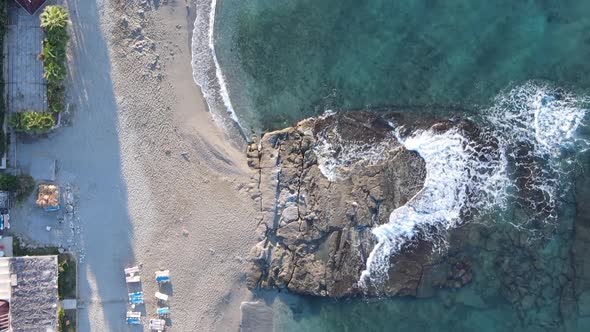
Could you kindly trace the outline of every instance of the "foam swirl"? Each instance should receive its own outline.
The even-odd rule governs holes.
[[[394,210],[389,217],[389,222],[372,229],[376,243],[366,262],[366,266],[359,279],[359,286],[365,289],[382,284],[388,277],[391,255],[396,253],[417,238],[426,239],[438,238],[448,230],[457,227],[468,212],[479,214],[492,209],[505,208],[508,201],[520,202],[522,206],[532,212],[532,218],[543,218],[545,222],[555,220],[559,201],[559,193],[563,193],[567,184],[562,182],[562,175],[567,173],[566,165],[573,164],[572,155],[564,152],[589,145],[585,140],[576,137],[576,130],[583,125],[586,112],[584,106],[588,100],[545,85],[529,82],[497,97],[492,107],[484,111],[480,120],[482,130],[478,139],[473,140],[456,128],[442,133],[433,129],[416,131],[407,137],[400,137],[400,127],[395,130],[399,142],[409,150],[416,151],[425,160],[427,173],[423,189],[404,205]],[[529,220],[521,220],[525,225]]]

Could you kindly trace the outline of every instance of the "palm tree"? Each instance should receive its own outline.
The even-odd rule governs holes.
[[[40,16],[41,22],[41,27],[47,31],[56,30],[61,30],[66,28],[68,21],[68,14],[65,8],[61,6],[47,6],[41,14]]]

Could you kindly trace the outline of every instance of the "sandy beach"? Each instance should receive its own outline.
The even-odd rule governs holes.
[[[153,278],[156,269],[170,269],[172,286],[163,290],[171,294],[169,331],[237,331],[239,327],[239,305],[250,295],[241,281],[245,267],[244,260],[255,241],[255,207],[247,192],[250,175],[243,151],[227,142],[222,131],[212,119],[192,77],[190,42],[195,7],[182,1],[166,1],[66,0],[71,17],[71,43],[69,55],[68,99],[71,113],[64,121],[65,125],[47,138],[18,144],[17,162],[25,169],[33,156],[56,158],[58,166],[57,182],[71,186],[76,198],[75,212],[79,225],[69,238],[56,224],[55,231],[45,232],[44,225],[52,221],[38,221],[39,212],[26,203],[14,211],[14,231],[29,241],[40,244],[56,244],[75,249],[81,258],[79,269],[79,331],[116,331],[129,330],[124,321],[128,296],[122,269],[135,265],[141,265],[146,306],[138,308],[148,317],[155,317],[156,303],[152,293],[158,290]]]

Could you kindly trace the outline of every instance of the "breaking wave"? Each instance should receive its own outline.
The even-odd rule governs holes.
[[[445,131],[437,130],[436,125],[429,129],[415,131],[406,136],[402,136],[403,128],[394,126],[394,133],[398,140],[406,149],[417,152],[425,161],[427,174],[423,188],[405,204],[391,212],[388,223],[372,228],[376,243],[366,262],[366,266],[359,279],[359,286],[366,289],[371,285],[378,286],[387,280],[391,256],[418,238],[435,241],[448,230],[456,227],[471,216],[503,208],[513,203],[528,211],[533,219],[549,222],[555,219],[561,193],[566,192],[567,182],[562,178],[576,161],[572,152],[588,146],[588,142],[576,137],[576,130],[585,123],[587,99],[544,85],[530,82],[497,96],[492,107],[483,111],[477,119],[471,119],[479,124],[480,129],[475,136],[457,126]],[[323,174],[336,174],[333,167],[328,172]],[[321,165],[330,164],[325,160],[320,160]]]
[[[424,160],[426,165],[426,176],[423,188],[404,205],[396,209],[390,214],[388,223],[372,229],[377,241],[367,260],[366,269],[361,273],[360,285],[367,288],[369,279],[372,284],[378,284],[387,278],[390,265],[390,254],[398,251],[406,244],[418,237],[429,240],[432,235],[438,237],[449,229],[455,228],[470,211],[477,208],[481,210],[504,205],[506,201],[504,193],[507,185],[506,168],[506,160],[504,156],[488,148],[478,149],[478,145],[466,137],[465,133],[458,129],[452,129],[443,133],[438,133],[432,129],[419,131],[406,138],[400,137],[398,128],[396,132],[399,141],[406,149],[417,152]]]
[[[391,140],[384,140],[377,144],[340,141],[335,130],[329,139],[320,140],[315,149],[321,171],[331,182],[345,177],[348,166],[360,161],[372,164],[382,159],[396,140],[407,149],[418,153],[426,163],[426,176],[423,188],[405,204],[392,212],[387,223],[371,229],[377,241],[369,256],[358,283],[363,288],[382,284],[388,277],[391,256],[417,239],[437,241],[449,230],[456,227],[472,216],[508,207],[509,203],[527,209],[532,218],[520,221],[525,224],[532,220],[555,221],[558,205],[568,184],[563,178],[575,165],[575,158],[571,152],[590,147],[586,140],[576,137],[576,130],[585,124],[586,106],[590,100],[551,86],[531,81],[499,95],[490,107],[471,119],[481,127],[475,138],[458,127],[444,131],[434,128],[418,130],[406,135],[403,126],[393,125]],[[194,80],[201,90],[214,119],[227,133],[237,130],[240,137],[247,138],[232,105],[228,89],[215,52],[213,31],[217,0],[198,0],[192,40],[192,63]]]
[[[193,78],[196,84],[201,88],[204,98],[215,121],[229,133],[236,127],[240,135],[247,140],[249,140],[233,108],[225,79],[218,61],[214,44],[214,31],[217,0],[198,0],[196,6],[196,16],[194,24],[192,40],[192,58]]]
[[[564,176],[574,169],[576,158],[571,154],[587,148],[589,142],[576,136],[577,129],[584,124],[587,111],[586,107],[590,99],[586,96],[577,96],[562,89],[529,82],[497,97],[493,105],[485,114],[484,122],[502,142],[512,169],[511,176],[515,203],[520,206],[529,210],[533,215],[529,220],[555,221],[559,201],[565,193],[569,182]]]
[[[366,143],[342,140],[338,131],[334,129],[327,138],[325,134],[317,137],[318,143],[314,149],[314,151],[318,157],[319,162],[318,166],[323,175],[330,181],[335,181],[339,179],[345,178],[350,170],[347,166],[362,161],[369,165],[373,165],[382,160],[384,155],[391,150],[392,145],[396,143],[393,134],[390,139],[385,139],[377,143]]]

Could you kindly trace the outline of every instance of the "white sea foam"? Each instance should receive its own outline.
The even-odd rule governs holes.
[[[559,178],[563,171],[560,165],[568,161],[563,154],[564,149],[574,148],[577,141],[575,132],[583,123],[587,111],[583,106],[588,100],[541,85],[528,83],[499,96],[492,107],[484,112],[480,137],[475,141],[470,141],[457,128],[442,133],[430,130],[421,130],[405,138],[398,135],[400,131],[396,130],[399,142],[409,150],[416,151],[425,160],[427,173],[423,189],[404,205],[392,212],[388,223],[375,227],[372,231],[377,241],[366,262],[366,267],[359,280],[359,286],[366,289],[371,285],[378,286],[388,278],[391,256],[418,237],[427,240],[457,226],[467,211],[481,211],[506,206],[510,187],[515,187],[514,181],[507,172],[508,167],[536,168],[542,170],[536,174],[529,174],[528,189],[541,191],[543,195],[528,199],[527,205],[534,210],[536,204],[543,205],[546,218],[554,218],[558,204],[557,193],[564,188]],[[526,152],[515,153],[515,148],[526,142]]]
[[[375,164],[382,160],[387,154],[395,143],[395,137],[393,133],[389,136],[376,143],[354,141],[350,140],[344,140],[340,134],[337,127],[333,127],[325,132],[316,133],[317,144],[315,145],[314,150],[318,160],[318,166],[322,174],[330,181],[335,181],[345,178],[350,170],[349,166],[356,163],[362,162],[366,166]],[[322,114],[316,118],[323,120],[333,116],[337,113],[332,110],[327,110]]]
[[[582,106],[588,102],[587,98],[578,96],[546,86],[529,82],[497,97],[493,107],[489,109],[486,115],[487,122],[496,129],[496,132],[509,142],[529,142],[535,147],[530,151],[537,156],[554,158],[559,157],[563,148],[571,147],[576,141],[575,132],[583,122],[587,110]]]
[[[497,97],[493,106],[485,114],[484,123],[493,129],[495,134],[504,144],[512,164],[526,171],[535,171],[536,174],[526,178],[526,189],[541,194],[544,199],[521,197],[525,205],[531,207],[538,206],[546,220],[555,219],[560,196],[568,182],[562,178],[567,172],[566,166],[574,161],[563,152],[584,148],[588,143],[583,139],[579,139],[576,135],[577,129],[583,125],[587,111],[585,107],[588,103],[588,96],[579,96],[545,85],[529,82]],[[516,148],[520,145],[520,151]]]
[[[467,195],[477,195],[481,199],[476,203],[481,209],[504,203],[504,196],[497,194],[506,187],[505,176],[505,161],[497,155],[487,156],[488,152],[479,150],[456,128],[443,133],[436,133],[430,130],[422,130],[413,134],[407,138],[397,137],[402,145],[409,150],[417,152],[425,161],[427,173],[423,188],[404,205],[394,210],[389,217],[389,222],[373,229],[377,242],[366,262],[366,269],[362,272],[359,284],[366,288],[370,281],[372,285],[379,284],[386,279],[390,264],[390,255],[398,251],[405,245],[420,236],[426,240],[432,235],[439,235],[456,226],[460,221],[467,203],[473,199]],[[491,188],[496,194],[487,197],[476,194],[483,188]],[[482,162],[480,157],[488,157],[489,162]]]
[[[379,162],[391,149],[392,140],[387,139],[375,144],[349,141],[345,142],[340,139],[338,134],[334,131],[334,135],[339,138],[335,138],[328,139],[324,137],[318,137],[318,143],[315,147],[314,150],[318,159],[318,166],[323,175],[330,181],[335,181],[346,177],[349,170],[348,166],[355,163],[363,161],[367,165],[373,165]]]
[[[225,129],[229,129],[237,124],[243,135],[244,130],[232,105],[226,82],[216,55],[214,43],[214,31],[217,0],[198,0],[192,40],[192,56],[193,78],[196,83],[201,89],[205,100],[216,122]]]

